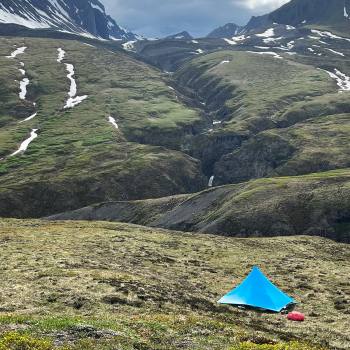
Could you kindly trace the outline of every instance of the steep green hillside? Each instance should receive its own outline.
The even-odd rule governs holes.
[[[314,67],[298,64],[288,59],[279,59],[267,54],[262,55],[250,52],[221,51],[211,54],[202,56],[193,60],[177,72],[176,77],[180,83],[196,90],[199,95],[205,99],[207,108],[216,112],[213,116],[218,120],[225,122],[225,130],[240,133],[270,126],[271,115],[282,110],[295,101],[303,100],[307,97],[317,96],[334,91],[333,83],[324,73],[317,71]]]
[[[202,175],[199,162],[179,151],[186,146],[187,138],[200,129],[205,122],[199,111],[188,107],[181,102],[175,91],[170,88],[160,72],[123,54],[95,48],[79,42],[47,39],[2,39],[0,45],[1,102],[0,107],[0,157],[5,157],[0,162],[0,215],[39,216],[109,199],[147,198],[199,190],[208,182]],[[78,96],[88,95],[82,103],[71,109],[63,109],[68,98],[69,84],[65,63],[73,64],[78,88]],[[19,69],[25,69],[29,81],[27,99],[21,101],[18,95],[21,76]],[[38,136],[29,146],[25,153],[10,157],[18,148],[20,143],[29,137],[31,129],[37,129]],[[12,59],[6,57],[17,48],[27,46],[26,52]],[[66,54],[62,63],[57,62],[59,48],[65,49]],[[112,116],[118,125],[118,129],[108,121]],[[37,111],[37,116],[28,121],[22,121]]]
[[[1,220],[0,225],[1,254],[0,258],[1,278],[0,345],[33,343],[30,337],[41,338],[46,337],[58,347],[68,343],[70,349],[150,349],[253,350],[317,350],[321,345],[323,349],[347,349],[350,345],[350,335],[348,325],[350,286],[348,281],[350,252],[348,245],[337,244],[326,239],[305,237],[242,239],[156,230],[137,226],[110,223],[56,222]],[[217,299],[243,279],[253,265],[257,265],[281,288],[299,301],[297,310],[306,313],[306,322],[300,323],[287,322],[286,315],[265,313],[217,305]],[[25,347],[19,349],[51,350],[55,347]],[[271,345],[282,342],[298,341],[288,345]],[[311,342],[316,345],[302,345],[303,342]]]
[[[239,182],[254,178],[278,175],[295,175],[348,167],[350,163],[350,158],[346,140],[350,137],[349,122],[348,113],[350,109],[347,91],[339,95],[335,80],[320,68],[332,72],[335,66],[347,75],[350,68],[346,60],[327,56],[317,56],[308,54],[296,55],[259,51],[255,48],[255,52],[222,51],[202,56],[184,65],[176,74],[177,82],[196,92],[205,104],[205,108],[214,125],[207,132],[194,138],[192,153],[195,157],[201,159],[206,173],[215,175],[215,185]],[[317,39],[310,39],[310,48],[316,40]],[[298,48],[304,51],[305,43]]]
[[[214,188],[194,195],[176,196],[153,200],[126,202],[116,202],[104,203],[51,217],[50,220],[105,220],[129,222],[170,229],[189,231],[199,231],[210,233],[248,237],[253,236],[268,236],[305,234],[323,236],[350,243],[350,174],[349,169],[320,173],[302,176],[261,179],[235,185],[228,185]]]
[[[215,39],[142,41],[134,45],[139,60],[126,53],[109,51],[107,42],[97,47],[74,41],[46,39],[4,39],[1,44],[2,100],[0,107],[0,155],[5,158],[0,161],[0,216],[40,217],[73,210],[97,203],[126,201],[117,218],[107,210],[106,218],[159,225],[142,211],[136,218],[129,209],[129,201],[157,198],[201,191],[205,189],[211,176],[214,186],[237,183],[239,188],[246,188],[248,180],[262,178],[272,182],[276,176],[297,176],[320,172],[320,178],[329,177],[322,172],[345,169],[334,174],[346,174],[350,165],[349,146],[349,63],[350,45],[347,39],[309,29],[291,29],[279,24],[266,37],[253,34],[234,40]],[[256,209],[255,220],[248,221],[251,212],[232,207],[230,211],[219,212],[213,217],[191,210],[179,219],[160,221],[160,226],[193,230],[202,229],[214,233],[277,234],[323,233],[341,240],[348,240],[346,234],[338,230],[338,223],[348,223],[347,203],[342,203],[338,213],[326,201],[333,196],[327,192],[320,205],[315,205],[311,211],[313,216],[307,225],[295,226],[285,220],[285,211],[270,209],[269,220],[261,220],[263,211],[253,198],[249,205]],[[66,102],[69,84],[65,63],[74,63],[79,96],[87,95],[86,99],[72,109],[62,109]],[[18,98],[21,61],[30,80],[27,102]],[[9,157],[29,135],[32,129],[38,129],[36,138],[24,154]],[[174,74],[164,73],[142,62],[140,58],[162,66],[180,67]],[[277,206],[291,194],[287,192],[273,192],[272,203]],[[6,58],[14,49],[24,45],[29,48],[15,59]],[[63,63],[57,62],[58,46],[67,51]],[[295,178],[285,178],[284,183],[293,187]],[[177,55],[181,48],[187,52],[183,59]],[[162,215],[169,209],[156,205]],[[36,111],[36,118],[21,122]],[[305,177],[298,177],[303,189]],[[327,191],[335,190],[326,182]],[[218,49],[221,41],[226,50]],[[344,182],[342,175],[335,181]],[[226,219],[237,215],[237,220]]]
[[[338,114],[336,115],[324,116],[306,121],[283,129],[274,129],[260,133],[245,143],[236,151],[223,157],[216,165],[215,171],[216,177],[216,183],[237,183],[258,177],[305,174],[333,169],[346,168],[350,167],[350,149],[349,145],[350,129],[350,114]]]

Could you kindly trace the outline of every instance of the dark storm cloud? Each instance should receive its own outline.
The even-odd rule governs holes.
[[[217,26],[223,25],[229,22],[234,22],[241,25],[246,23],[252,15],[256,15],[264,13],[271,10],[288,1],[289,0],[171,0],[101,0],[105,5],[108,11],[116,20],[120,24],[125,26],[131,30],[149,37],[154,36],[162,36],[185,30],[186,30],[197,36],[205,35]]]

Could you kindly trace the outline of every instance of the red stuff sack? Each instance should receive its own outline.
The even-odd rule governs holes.
[[[302,322],[305,320],[305,315],[299,312],[292,312],[290,313],[289,313],[287,317],[289,319],[287,320]]]

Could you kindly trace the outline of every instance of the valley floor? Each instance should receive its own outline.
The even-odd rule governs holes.
[[[0,222],[0,334],[0,349],[7,349],[10,342],[31,344],[30,349],[62,349],[63,344],[68,344],[68,349],[260,349],[259,344],[293,342],[288,345],[265,345],[261,349],[314,349],[320,347],[334,349],[348,349],[350,345],[350,334],[348,326],[350,311],[350,290],[349,273],[350,246],[315,237],[237,238],[176,232],[118,223],[94,222],[51,222],[35,220],[1,220]],[[279,287],[298,300],[297,310],[306,313],[306,323],[293,323],[287,320],[285,315],[261,313],[218,305],[216,300],[240,282],[254,265],[258,265]],[[301,345],[305,342],[316,345]],[[44,341],[34,339],[49,338]]]

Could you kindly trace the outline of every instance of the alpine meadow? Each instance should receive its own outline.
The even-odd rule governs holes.
[[[155,9],[154,1],[64,0],[0,0],[0,350],[347,350],[350,344],[350,0],[299,0],[267,2],[218,1],[212,18],[233,18],[216,29],[205,16],[214,4],[205,0],[165,3]],[[141,31],[150,31],[168,34],[150,37]],[[208,35],[194,35],[191,30],[198,32],[205,26]],[[119,25],[119,16],[132,30]],[[247,12],[253,17],[243,25]],[[167,18],[173,10],[173,23]]]

